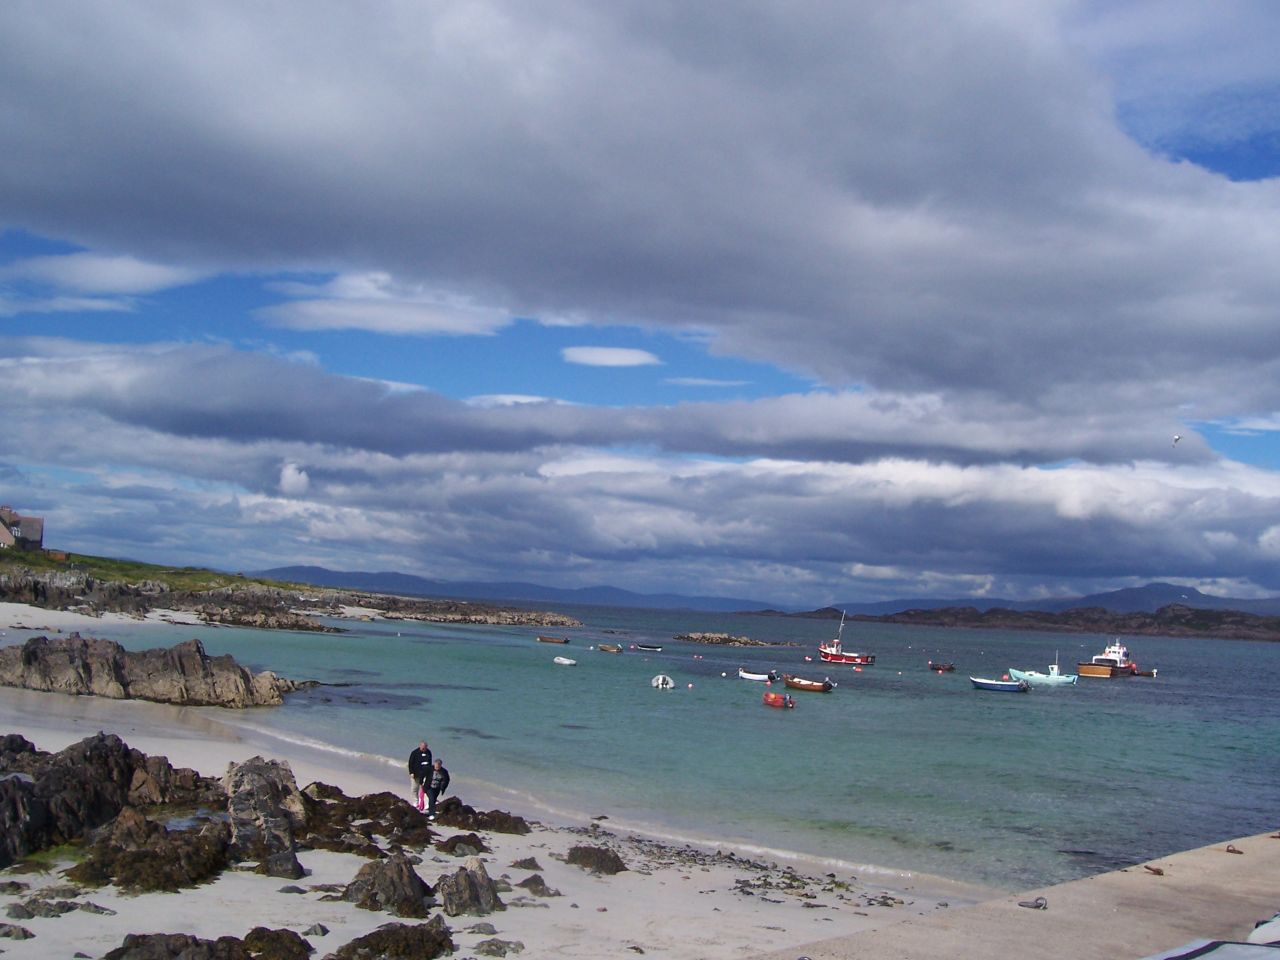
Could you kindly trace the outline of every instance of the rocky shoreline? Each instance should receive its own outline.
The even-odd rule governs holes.
[[[405,801],[387,793],[351,799],[336,787],[316,782],[299,791],[288,764],[256,757],[230,767],[220,782],[129,748],[117,735],[100,733],[53,755],[39,751],[20,734],[7,734],[0,743],[0,869],[55,845],[78,842],[83,854],[61,873],[67,882],[9,905],[6,916],[19,920],[80,910],[104,912],[104,908],[79,899],[93,890],[113,885],[130,893],[177,892],[210,882],[225,870],[239,869],[295,881],[306,876],[298,851],[323,849],[353,854],[366,860],[347,884],[323,891],[325,896],[421,923],[384,926],[371,936],[350,942],[332,956],[343,958],[371,955],[437,957],[455,950],[445,917],[483,916],[506,908],[499,894],[513,892],[513,885],[494,883],[478,855],[490,849],[475,831],[529,833],[528,823],[503,811],[477,812],[454,797],[442,802],[434,825]],[[297,930],[255,927],[243,938],[220,938],[215,944],[184,933],[132,933],[105,957],[119,960],[130,958],[305,958],[314,950]],[[423,861],[412,853],[432,846],[464,861],[427,884],[414,869]],[[4,923],[0,935],[19,940],[35,936],[25,927]],[[22,880],[7,880],[2,889],[8,895],[32,893]],[[170,829],[175,814],[182,814],[187,826]],[[436,827],[464,831],[446,838]]]
[[[380,617],[431,622],[562,627],[582,625],[577,619],[557,613],[458,601],[403,597],[323,588],[297,587],[250,582],[201,590],[175,589],[160,580],[125,581],[101,579],[76,570],[32,570],[19,567],[0,572],[0,602],[10,602],[101,617],[105,613],[120,613],[140,619],[159,611],[191,615],[204,624],[317,632],[340,632],[340,628],[320,622],[320,618]]]
[[[216,779],[131,747],[115,734],[99,733],[49,754],[18,733],[0,737],[0,906],[0,934],[11,957],[101,956],[115,960],[344,960],[401,957],[552,955],[572,958],[655,953],[678,960],[734,957],[946,909],[947,902],[868,886],[852,875],[821,875],[730,852],[675,845],[609,830],[602,815],[584,826],[550,827],[501,810],[479,811],[453,795],[442,800],[434,823],[392,792],[352,793],[318,779],[299,789],[290,763],[257,756],[229,762],[224,775]]]
[[[210,657],[197,638],[166,648],[130,652],[114,641],[84,637],[75,632],[66,637],[33,636],[19,646],[0,647],[0,685],[73,695],[88,695],[119,699],[136,699],[187,706],[213,706],[236,708],[282,704],[285,693],[315,685],[314,681],[298,682],[282,678],[267,670],[254,675],[228,655]]]

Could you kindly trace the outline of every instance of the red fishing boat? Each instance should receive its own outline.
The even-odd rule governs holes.
[[[763,703],[768,706],[777,708],[792,709],[796,706],[793,697],[782,693],[770,691],[763,694]]]
[[[825,662],[861,665],[870,665],[875,663],[875,655],[867,653],[849,652],[844,651],[842,645],[842,636],[845,619],[843,610],[837,637],[819,646],[820,659]]]

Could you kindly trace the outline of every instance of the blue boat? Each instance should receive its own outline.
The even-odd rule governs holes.
[[[1008,692],[1026,692],[1030,691],[1030,685],[1024,680],[999,680],[980,678],[969,676],[975,689]]]

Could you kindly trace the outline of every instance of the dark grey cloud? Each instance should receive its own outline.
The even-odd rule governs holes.
[[[0,394],[10,403],[96,412],[123,425],[181,437],[323,445],[399,457],[452,451],[510,453],[564,445],[576,447],[648,446],[674,454],[785,458],[856,463],[892,455],[966,463],[1001,462],[1043,463],[1070,458],[1127,463],[1144,457],[1193,461],[1209,456],[1202,442],[1193,435],[1171,448],[1176,421],[1151,412],[1144,418],[1129,404],[1119,413],[1071,426],[1068,411],[1009,405],[974,396],[950,403],[939,396],[821,392],[751,401],[686,403],[671,407],[602,408],[545,402],[497,406],[464,404],[433,393],[331,374],[317,367],[222,346],[156,345],[144,349],[83,345],[63,341],[11,338],[0,342],[23,361],[0,365],[6,375]]]
[[[1051,387],[1075,390],[1081,413],[1095,411],[1094,384],[1182,374],[1186,400],[1246,414],[1235,394],[1215,392],[1194,375],[1206,365],[1239,371],[1277,353],[1276,184],[1238,184],[1146,154],[1117,127],[1104,77],[1065,31],[1062,5],[918,4],[885,12],[875,5],[773,4],[686,6],[647,3],[522,5],[497,2],[460,7],[313,8],[310,4],[173,9],[160,18],[147,6],[13,3],[0,12],[1,198],[8,221],[61,237],[197,268],[378,269],[526,316],[559,315],[710,330],[714,348],[812,373],[833,385],[956,392],[977,386],[1025,402]]]
[[[551,2],[533,7],[497,0],[467,5],[220,4],[209,6],[14,2],[0,7],[0,216],[5,224],[85,246],[79,262],[32,263],[2,279],[55,286],[43,302],[0,288],[0,313],[128,307],[127,295],[226,271],[327,277],[258,316],[267,325],[443,334],[491,332],[513,315],[697,331],[712,351],[780,365],[820,382],[814,392],[754,401],[604,409],[549,402],[472,406],[227,347],[162,344],[128,347],[11,339],[0,344],[6,498],[50,516],[50,531],[92,551],[251,568],[295,561],[359,564],[444,576],[495,576],[796,598],[935,593],[1059,593],[1155,577],[1276,591],[1280,542],[1274,474],[1218,460],[1192,427],[1210,419],[1272,425],[1280,403],[1279,181],[1237,183],[1159,156],[1160,140],[1205,127],[1184,105],[1275,86],[1275,65],[1265,42],[1232,61],[1233,39],[1274,34],[1271,7],[1249,3],[1207,26],[1197,5],[1125,3],[713,4]],[[1264,128],[1256,115],[1236,125],[1240,137]],[[1208,35],[1214,56],[1191,55]]]
[[[573,585],[618,581],[637,589],[743,593],[799,604],[847,598],[850,582],[863,594],[902,596],[924,592],[1061,593],[1147,578],[1209,578],[1247,590],[1280,589],[1280,498],[1271,475],[1201,456],[1175,462],[1169,438],[1159,438],[1160,453],[1122,463],[1016,466],[988,452],[969,466],[942,461],[931,437],[944,408],[923,404],[883,426],[909,454],[827,458],[778,456],[787,427],[806,416],[830,420],[843,398],[821,394],[723,410],[712,404],[646,411],[520,405],[478,410],[431,395],[402,394],[277,360],[208,347],[95,347],[61,341],[10,340],[4,346],[0,397],[8,415],[4,455],[31,465],[12,477],[7,498],[48,511],[51,542],[83,550],[250,569],[291,561],[406,570],[439,577],[516,578]],[[749,457],[724,461],[685,451],[732,431]],[[663,432],[673,434],[668,454],[620,449],[659,445]],[[226,399],[208,403],[191,401],[219,389]]]

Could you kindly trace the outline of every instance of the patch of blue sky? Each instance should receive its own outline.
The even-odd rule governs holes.
[[[10,335],[50,336],[115,344],[170,342],[224,342],[236,348],[304,359],[336,374],[416,385],[459,400],[480,396],[529,396],[590,405],[637,406],[707,400],[751,399],[811,389],[812,383],[765,363],[711,354],[704,338],[672,332],[611,325],[547,326],[530,319],[515,319],[490,334],[458,335],[388,334],[355,329],[305,330],[272,324],[259,311],[291,299],[278,288],[285,283],[322,285],[329,277],[303,274],[221,274],[171,288],[140,294],[99,297],[114,309],[40,309],[60,293],[45,283],[17,277],[4,284],[6,297],[32,305],[5,318],[3,331]],[[80,247],[21,231],[0,232],[0,266],[29,258],[83,252]],[[634,351],[651,362],[609,366],[570,362],[564,351],[581,347]]]
[[[1247,423],[1229,423],[1196,423],[1195,427],[1214,451],[1231,460],[1250,465],[1273,470],[1280,469],[1280,422],[1262,423],[1252,426]]]
[[[1252,136],[1245,141],[1228,144],[1208,144],[1184,147],[1180,152],[1180,157],[1207,169],[1214,171],[1238,182],[1268,179],[1280,176],[1280,131],[1269,131]]]
[[[57,255],[75,252],[82,249],[68,242],[45,237],[20,229],[7,228],[0,227],[0,264],[29,257]]]

